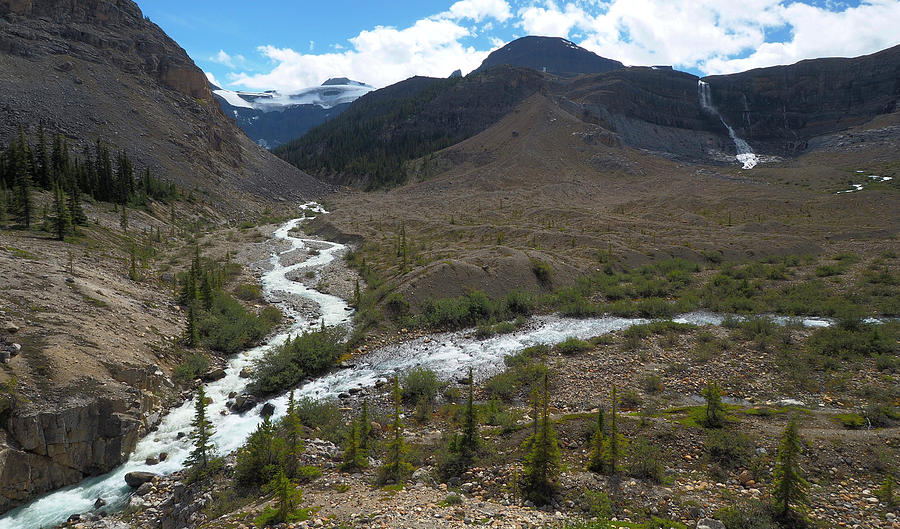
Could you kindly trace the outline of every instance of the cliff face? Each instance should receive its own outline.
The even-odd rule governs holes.
[[[0,94],[0,139],[13,135],[20,123],[32,130],[42,120],[48,130],[62,132],[74,142],[104,139],[129,152],[140,166],[150,167],[157,176],[207,192],[213,201],[228,206],[226,210],[241,210],[240,191],[270,199],[315,196],[328,190],[321,184],[255,145],[221,112],[204,75],[183,50],[157,26],[143,16],[137,5],[129,0],[0,0]]]
[[[711,76],[705,79],[710,85],[714,103],[725,118],[740,135],[772,152],[787,155],[803,151],[811,138],[864,123],[877,115],[895,112],[900,98],[900,45],[877,53],[855,58],[831,58],[802,61],[792,65],[757,69],[730,75]]]

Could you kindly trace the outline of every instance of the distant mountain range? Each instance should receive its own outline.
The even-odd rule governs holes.
[[[223,111],[229,116],[233,116],[238,126],[259,145],[268,148],[273,148],[302,135],[311,128],[324,122],[341,113],[351,103],[375,88],[364,83],[344,78],[333,78],[326,81],[321,85],[287,93],[272,90],[263,92],[230,91],[211,84],[211,88]]]

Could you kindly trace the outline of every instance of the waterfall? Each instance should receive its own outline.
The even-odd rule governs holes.
[[[702,80],[698,80],[698,90],[699,98],[702,109],[716,116],[726,128],[736,148],[736,159],[743,164],[743,169],[751,169],[756,166],[759,161],[758,157],[747,142],[737,136],[732,127],[727,124],[723,117],[714,106],[712,100],[710,86]]]

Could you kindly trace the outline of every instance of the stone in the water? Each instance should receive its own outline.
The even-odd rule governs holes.
[[[96,501],[94,503],[94,509],[98,509],[108,504],[107,503],[102,497],[98,497]]]
[[[138,496],[143,496],[149,493],[153,489],[152,483],[146,482],[138,487],[135,493]]]
[[[216,368],[206,373],[203,377],[203,381],[207,382],[220,380],[226,376],[225,371],[220,368]]]
[[[239,377],[242,378],[251,378],[253,374],[253,370],[248,366],[244,366],[239,373]]]
[[[150,466],[156,465],[159,463],[159,459],[156,457],[150,456],[145,459],[145,464],[149,465]]]
[[[166,461],[168,457],[168,453],[166,452],[161,452],[158,457],[158,458],[160,462],[165,461]]]
[[[275,408],[274,404],[267,402],[263,406],[259,414],[264,417],[270,417],[275,412]]]
[[[130,487],[135,488],[140,486],[145,483],[152,481],[156,476],[156,474],[150,472],[142,471],[134,471],[126,474],[124,478],[126,482]]]
[[[251,395],[247,394],[243,394],[238,396],[234,399],[234,403],[232,407],[232,411],[240,414],[250,410],[256,405],[256,399]]]

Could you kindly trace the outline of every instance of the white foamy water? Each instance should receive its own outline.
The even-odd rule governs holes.
[[[464,376],[471,366],[477,379],[482,380],[502,370],[504,357],[533,345],[558,343],[569,337],[587,338],[622,330],[651,320],[639,318],[606,317],[575,319],[545,315],[533,317],[519,331],[482,340],[473,337],[471,330],[436,334],[381,348],[358,358],[354,367],[341,369],[304,384],[297,391],[299,397],[325,398],[334,397],[355,387],[372,387],[379,380],[415,367],[424,367],[434,370],[442,381]],[[61,524],[72,514],[90,512],[97,498],[102,496],[109,504],[106,510],[123,506],[131,492],[124,482],[125,474],[139,469],[165,475],[182,469],[192,446],[187,438],[177,439],[178,432],[188,433],[194,413],[194,401],[189,401],[167,413],[157,430],[141,440],[127,462],[111,472],[56,491],[8,513],[0,519],[0,529],[37,529]],[[226,408],[227,395],[231,392],[241,393],[248,382],[238,376],[240,370],[261,356],[269,347],[283,343],[288,335],[297,335],[311,323],[289,306],[283,306],[284,317],[291,322],[290,329],[271,338],[266,344],[240,354],[229,361],[224,379],[206,384],[206,394],[213,400],[208,408],[209,418],[217,426],[213,440],[220,455],[238,449],[260,422],[259,406],[244,414],[221,414]],[[285,277],[299,269],[325,266],[344,246],[317,240],[315,246],[328,245],[319,254],[304,262],[288,266],[282,265],[280,258],[305,248],[312,240],[293,237],[289,233],[302,219],[296,219],[286,223],[275,232],[275,238],[291,243],[290,249],[270,256],[272,268],[262,276],[261,283],[268,299],[282,299],[285,293],[304,297],[318,303],[326,325],[345,324],[350,312],[343,300],[308,288]],[[693,312],[672,319],[676,322],[703,325],[720,325],[725,317],[706,312]],[[773,320],[779,324],[798,323],[814,327],[831,325],[831,320],[813,318],[799,319],[778,317]],[[287,399],[285,394],[268,401],[276,406],[275,419],[284,415]],[[157,456],[162,452],[168,452],[167,460],[152,467],[143,463],[148,456]]]
[[[708,112],[718,117],[721,122],[726,128],[736,148],[736,159],[743,164],[743,169],[753,169],[759,162],[759,158],[753,151],[748,142],[738,137],[732,127],[728,125],[721,114],[717,110],[712,101],[711,92],[708,83],[698,79],[698,90],[701,107]]]

